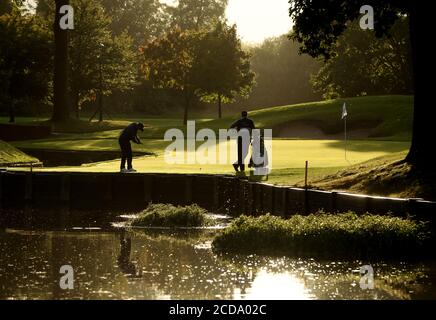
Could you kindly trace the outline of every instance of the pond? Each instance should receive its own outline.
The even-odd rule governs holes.
[[[407,262],[359,261],[324,261],[294,258],[229,255],[215,255],[211,248],[211,241],[218,230],[175,231],[167,230],[135,230],[125,231],[115,227],[122,219],[120,213],[55,211],[38,212],[30,210],[2,211],[0,222],[0,299],[436,299],[436,261]],[[74,289],[63,290],[59,284],[61,276],[60,267],[70,265],[74,271]],[[360,268],[365,265],[371,265],[374,271],[374,289],[362,290]]]

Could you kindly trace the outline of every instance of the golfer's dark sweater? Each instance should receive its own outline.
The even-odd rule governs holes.
[[[137,123],[132,123],[123,130],[119,138],[120,141],[129,142],[127,141],[132,141],[136,143],[140,143],[140,139],[138,138],[137,133],[139,129],[139,127]]]
[[[239,131],[242,129],[249,129],[250,131],[254,129],[255,129],[255,127],[254,123],[251,119],[247,118],[242,118],[238,120],[231,125],[231,128],[235,128]]]

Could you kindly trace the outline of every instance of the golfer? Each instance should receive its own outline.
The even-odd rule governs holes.
[[[137,171],[133,169],[132,164],[132,158],[133,158],[131,145],[130,142],[131,141],[137,144],[142,144],[137,134],[139,130],[144,131],[144,124],[137,122],[139,123],[133,123],[126,127],[122,132],[119,138],[119,143],[121,150],[122,156],[121,160],[120,173],[132,173]],[[127,170],[125,167],[127,159]]]
[[[243,111],[241,115],[243,117],[236,121],[231,125],[231,129],[236,129],[238,132],[238,158],[237,162],[233,164],[233,166],[236,172],[245,172],[245,165],[244,161],[248,154],[251,137],[251,133],[255,126],[253,121],[250,118],[249,120],[247,111]],[[245,135],[247,139],[242,139]]]

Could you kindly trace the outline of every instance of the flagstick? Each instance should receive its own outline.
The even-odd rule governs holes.
[[[345,131],[344,129],[345,135],[345,160],[349,161],[347,159],[347,117],[345,117]]]

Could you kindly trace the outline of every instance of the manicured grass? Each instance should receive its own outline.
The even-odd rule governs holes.
[[[0,166],[13,165],[31,163],[35,163],[39,162],[39,160],[28,155],[22,152],[9,144],[5,142],[0,140]]]
[[[410,140],[412,130],[413,100],[413,96],[390,96],[375,96],[354,98],[350,98],[275,107],[253,111],[249,113],[250,118],[254,120],[258,128],[269,128],[273,129],[273,136],[276,129],[285,125],[300,121],[308,121],[316,127],[320,128],[326,133],[340,133],[343,129],[343,122],[341,119],[342,105],[346,101],[348,113],[348,130],[367,128],[371,130],[371,137],[378,139],[405,141]],[[217,130],[220,128],[228,128],[238,115],[234,116],[212,121],[204,122],[198,125],[199,128],[205,127]]]
[[[34,126],[42,125],[48,125],[52,127],[53,132],[58,133],[89,133],[105,131],[117,129],[121,129],[128,125],[130,122],[126,120],[116,120],[104,121],[100,122],[96,121],[89,122],[88,119],[83,119],[79,120],[74,118],[66,123],[55,123],[51,122],[48,118],[44,117],[17,117],[14,125],[36,125]],[[9,118],[4,117],[0,117],[0,123],[8,123]]]
[[[405,141],[410,140],[412,130],[413,96],[405,96],[391,95],[389,96],[377,96],[350,98],[275,107],[250,111],[249,116],[255,121],[257,128],[269,128],[276,132],[278,128],[300,121],[309,121],[312,125],[321,129],[326,133],[340,133],[343,129],[343,123],[341,119],[342,105],[346,101],[348,112],[348,130],[359,129],[370,129],[371,137],[378,139]],[[78,133],[102,131],[120,128],[131,122],[142,121],[145,125],[145,131],[140,136],[144,138],[161,139],[167,129],[174,128],[185,129],[180,118],[147,117],[136,115],[136,117],[131,116],[115,118],[112,120],[106,120],[101,124],[97,122],[88,123],[87,118],[83,118],[82,121],[74,120],[68,125],[58,125],[57,131],[61,132]],[[207,128],[215,130],[228,128],[233,121],[238,118],[239,113],[232,116],[217,120],[190,118],[196,120],[198,129]],[[46,121],[40,118],[22,118],[18,117],[16,122],[20,123]],[[1,117],[0,122],[7,122],[7,118]],[[116,137],[117,133],[113,132],[112,138]]]
[[[209,225],[211,221],[207,214],[206,210],[196,205],[184,206],[175,206],[168,204],[151,204],[142,212],[130,222],[130,226],[153,227],[168,227],[172,228],[177,227],[200,227]]]
[[[409,148],[409,143],[405,142],[371,141],[353,141],[349,143],[348,162],[344,156],[344,152],[340,142],[319,140],[274,140],[272,146],[272,166],[273,170],[269,178],[271,183],[294,184],[303,180],[305,161],[309,160],[309,180],[318,179],[323,175],[336,173],[339,169],[366,161],[370,159],[398,152],[405,151]],[[134,167],[140,172],[188,173],[221,174],[233,173],[233,168],[228,164],[175,164],[169,165],[165,162],[164,151],[169,142],[146,139],[141,146],[134,145],[133,149],[137,151],[147,151],[153,153],[157,156],[134,158]],[[55,148],[61,150],[87,150],[116,151],[119,147],[117,142],[110,139],[95,140],[51,141],[18,142],[14,145],[21,147],[28,147],[32,145],[38,148]],[[113,172],[118,170],[119,164],[117,160],[77,167],[61,168],[49,168],[49,170],[98,172]],[[230,146],[227,153],[230,154]]]
[[[349,141],[347,147],[348,151],[346,160],[344,153],[344,142],[340,140],[309,140],[275,139],[272,144],[273,156],[272,166],[273,170],[269,177],[269,182],[287,185],[301,184],[304,178],[304,162],[309,160],[309,184],[323,176],[335,174],[340,170],[379,157],[403,154],[410,148],[409,140],[411,131],[413,96],[377,96],[326,101],[263,109],[250,112],[250,116],[260,128],[277,128],[290,125],[295,121],[309,121],[326,132],[341,132],[344,122],[340,119],[343,101],[347,103],[349,129],[356,129],[370,125],[375,126],[370,129],[374,138]],[[169,143],[162,140],[165,131],[170,128],[178,128],[184,130],[180,119],[166,119],[157,117],[143,118],[138,116],[106,121],[101,124],[87,124],[81,129],[84,121],[72,123],[72,129],[63,131],[83,132],[59,134],[50,139],[13,142],[13,145],[20,148],[31,149],[106,151],[119,151],[117,139],[120,133],[120,128],[133,121],[143,121],[146,127],[144,132],[139,133],[143,140],[143,145],[133,145],[134,151],[154,153],[156,157],[142,157],[134,160],[134,166],[141,172],[232,174],[234,169],[228,164],[180,164],[168,165],[164,158],[164,151]],[[119,164],[117,160],[71,168],[57,168],[54,170],[69,171],[108,172],[117,171]],[[218,120],[203,119],[197,121],[196,129],[209,128],[216,130],[228,127],[239,115]]]
[[[296,122],[309,122],[314,126],[329,134],[341,133],[344,125],[341,119],[342,105],[346,101],[348,112],[348,130],[368,129],[372,138],[387,140],[407,141],[411,139],[413,108],[413,96],[406,96],[392,95],[388,96],[375,96],[332,100],[319,102],[315,102],[261,109],[249,112],[250,118],[254,120],[258,128],[271,128],[275,137],[278,129]],[[185,131],[184,127],[179,119],[142,119],[147,127],[142,136],[148,138],[161,139],[168,128],[177,128]],[[239,114],[215,120],[196,120],[197,129],[208,128],[216,131],[228,128],[233,121],[238,118]],[[141,119],[131,119],[137,121]]]
[[[213,240],[213,247],[216,252],[273,255],[283,255],[305,257],[356,257],[361,258],[380,257],[384,258],[397,257],[406,258],[418,253],[423,249],[430,237],[426,224],[407,219],[387,216],[367,215],[359,216],[353,213],[333,214],[318,213],[307,216],[296,215],[286,220],[279,217],[268,215],[257,217],[241,216],[235,220]]]
[[[37,125],[38,124],[42,121],[47,121],[48,119],[48,117],[42,116],[39,117],[37,116],[33,117],[16,117],[15,120],[15,124],[24,124],[29,125],[33,124]],[[3,124],[9,124],[9,117],[4,116],[0,116],[0,123]]]
[[[249,113],[250,118],[254,120],[258,128],[268,128],[277,133],[277,129],[292,123],[300,121],[308,121],[314,126],[329,134],[341,133],[343,129],[343,123],[341,119],[342,105],[346,101],[348,112],[348,130],[363,129],[369,129],[371,136],[375,139],[406,141],[410,140],[412,130],[413,96],[392,96],[377,96],[341,99],[284,106],[256,110]],[[146,138],[161,139],[168,128],[177,128],[185,131],[180,119],[150,119],[130,119],[135,121],[140,120],[148,126],[142,136]],[[216,131],[228,128],[233,121],[238,118],[239,114],[215,120],[196,120],[197,129],[208,128]]]

